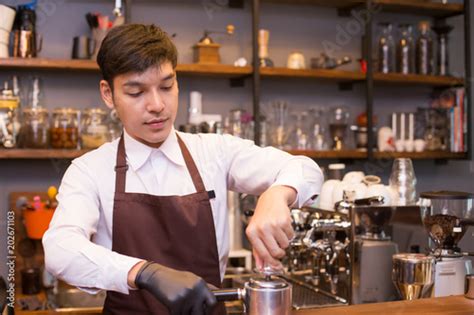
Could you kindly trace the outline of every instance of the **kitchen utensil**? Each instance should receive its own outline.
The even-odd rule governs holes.
[[[78,36],[73,38],[72,59],[90,59],[90,58],[92,54],[95,49],[95,41],[93,40],[87,36]]]
[[[411,254],[402,253],[400,254],[393,255],[393,264],[392,279],[401,297],[406,300],[411,300],[429,297],[431,294],[434,282],[435,262],[435,258],[421,254]]]
[[[282,278],[268,274],[264,276],[259,276],[252,278],[244,284],[244,288],[242,289],[214,290],[213,292],[218,302],[241,300],[244,302],[245,314],[252,315],[291,315],[292,299],[292,285]]]

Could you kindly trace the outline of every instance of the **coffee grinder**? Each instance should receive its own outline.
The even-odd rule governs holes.
[[[351,222],[354,222],[352,235],[354,235],[352,242],[352,267],[353,273],[352,278],[352,303],[355,304],[381,302],[395,300],[397,295],[391,276],[392,272],[392,256],[398,253],[398,245],[392,241],[385,231],[391,221],[396,209],[392,207],[382,206],[384,199],[381,195],[364,199],[359,199],[355,200],[355,192],[349,191],[344,191],[344,200],[338,204],[338,211],[344,211],[341,207],[348,207],[351,212]]]
[[[460,295],[464,293],[464,288],[465,276],[472,273],[472,262],[464,256],[473,255],[468,253],[463,253],[457,244],[461,240],[469,226],[474,225],[474,194],[462,192],[448,191],[421,192],[420,197],[421,216],[424,226],[430,237],[430,255],[436,258],[434,291],[433,293],[435,297],[454,295]]]

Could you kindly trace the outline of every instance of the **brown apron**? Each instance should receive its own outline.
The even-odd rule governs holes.
[[[209,200],[210,194],[206,190],[197,168],[189,152],[181,138],[177,135],[178,142],[187,167],[197,192],[189,195],[179,196],[160,196],[138,193],[125,193],[127,165],[123,134],[118,145],[116,168],[116,183],[114,200],[113,217],[112,250],[121,254],[127,255],[158,263],[174,269],[193,272],[201,277],[207,282],[217,287],[221,286],[219,262],[213,217]],[[104,314],[168,314],[167,308],[146,290],[130,290],[128,295],[117,292],[108,291],[104,307]],[[213,314],[225,314],[225,308],[220,304]]]

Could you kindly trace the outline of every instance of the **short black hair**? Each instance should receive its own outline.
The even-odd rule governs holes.
[[[160,28],[154,25],[134,24],[125,24],[111,29],[104,39],[97,56],[97,62],[99,66],[104,80],[106,80],[113,89],[113,79],[118,75],[134,72],[142,73],[152,66],[158,66],[167,61],[171,62],[174,70],[177,64],[177,51],[176,47],[168,35]]]

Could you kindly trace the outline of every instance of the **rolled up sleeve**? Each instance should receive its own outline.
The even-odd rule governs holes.
[[[320,194],[321,189],[324,179],[321,170],[316,162],[305,156],[294,156],[286,152],[277,149],[273,147],[268,147],[262,148],[257,146],[251,141],[225,135],[222,146],[226,151],[221,152],[226,158],[228,170],[228,186],[230,190],[245,193],[259,195],[271,186],[280,185],[290,186],[297,191],[297,198],[291,207],[300,207],[311,204],[314,198]]]
[[[92,235],[96,233],[100,214],[100,205],[97,186],[92,173],[82,161],[75,160],[65,173],[57,195],[58,206],[48,229],[43,237],[43,244],[45,256],[45,268],[56,277],[89,293],[96,293],[100,290],[109,290],[128,294],[129,290],[127,283],[128,272],[140,259],[120,254],[102,246],[95,244],[91,241]]]

